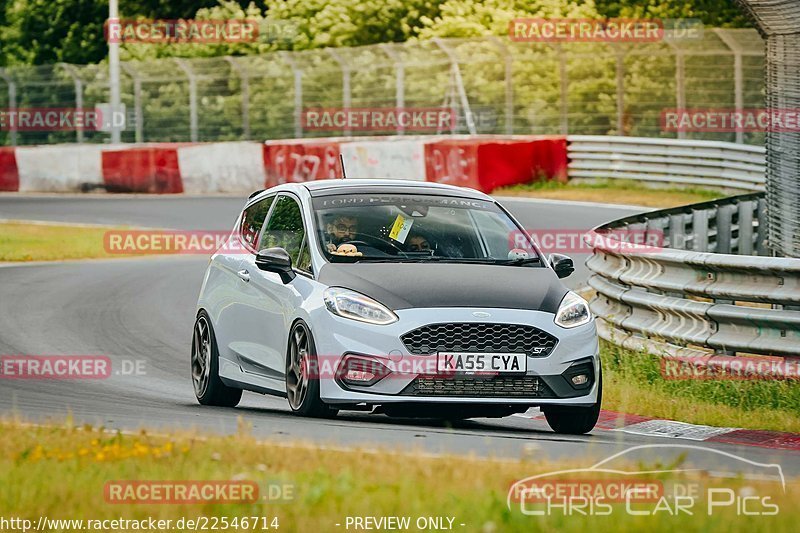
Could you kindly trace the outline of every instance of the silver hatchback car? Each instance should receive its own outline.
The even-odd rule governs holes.
[[[204,405],[237,406],[243,390],[286,397],[293,412],[308,416],[333,416],[340,410],[370,410],[392,416],[449,418],[504,417],[539,405],[556,433],[586,433],[595,426],[600,410],[602,383],[596,326],[586,301],[559,282],[574,271],[572,259],[555,253],[546,259],[513,217],[491,197],[473,190],[416,181],[382,180],[327,180],[283,185],[251,195],[226,245],[213,255],[205,275],[198,302],[191,358],[192,377],[197,400]]]

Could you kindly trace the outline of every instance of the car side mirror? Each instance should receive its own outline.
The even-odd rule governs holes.
[[[258,252],[255,259],[256,266],[261,270],[277,273],[281,276],[282,283],[287,283],[294,279],[296,275],[292,267],[292,260],[288,253],[284,248],[278,247],[272,247]]]
[[[549,261],[558,278],[565,278],[571,275],[575,271],[573,259],[568,256],[561,254],[554,253],[549,256]]]

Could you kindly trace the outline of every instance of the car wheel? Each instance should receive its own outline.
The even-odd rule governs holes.
[[[565,434],[584,434],[590,432],[595,426],[599,417],[601,408],[603,384],[601,373],[599,382],[597,402],[593,406],[587,407],[551,406],[543,406],[542,409],[548,424],[554,432]]]
[[[289,405],[294,413],[301,416],[318,417],[326,417],[335,416],[338,411],[323,403],[320,397],[320,373],[317,367],[317,355],[312,334],[304,322],[298,321],[292,328],[290,332],[288,350],[286,362],[286,388]]]
[[[194,327],[191,360],[191,372],[196,398],[201,405],[233,407],[239,404],[243,390],[226,386],[219,377],[219,355],[213,329],[209,318],[205,311],[201,311],[198,316]]]

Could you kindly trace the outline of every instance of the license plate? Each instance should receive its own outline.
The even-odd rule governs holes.
[[[491,373],[523,373],[527,371],[527,357],[525,353],[461,353],[439,352],[437,356],[437,370],[441,372]]]

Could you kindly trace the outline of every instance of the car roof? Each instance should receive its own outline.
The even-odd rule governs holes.
[[[400,193],[423,194],[435,194],[485,200],[491,200],[491,197],[477,190],[444,184],[412,180],[388,179],[351,179],[330,179],[305,182],[301,185],[308,190],[312,197],[339,194],[352,194],[365,193],[380,194],[384,193],[393,194]]]

